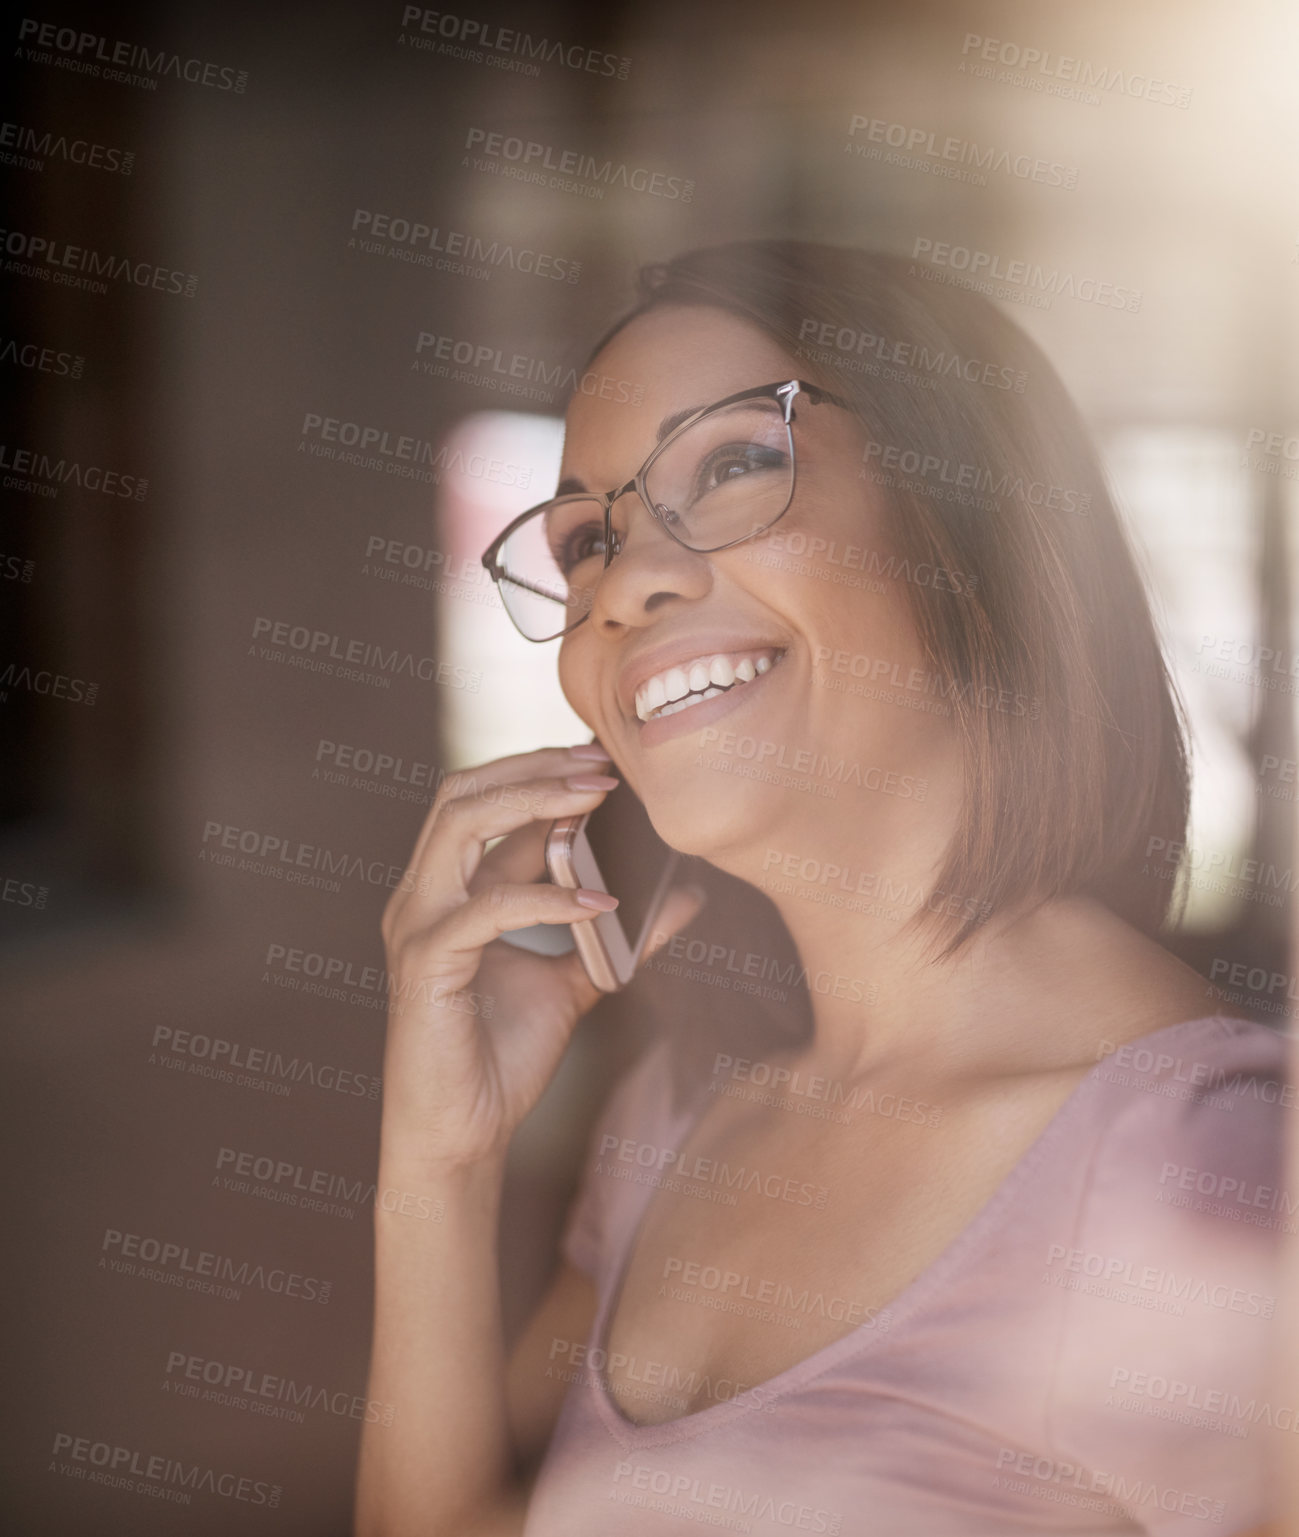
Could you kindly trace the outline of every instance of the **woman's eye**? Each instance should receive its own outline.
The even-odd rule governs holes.
[[[603,525],[592,522],[578,527],[565,534],[554,552],[557,563],[566,576],[570,574],[580,563],[593,558],[603,559],[604,551]]]
[[[751,443],[723,445],[708,455],[699,467],[696,478],[696,496],[707,494],[725,482],[736,480],[756,471],[781,467],[786,463],[784,451],[763,444]]]

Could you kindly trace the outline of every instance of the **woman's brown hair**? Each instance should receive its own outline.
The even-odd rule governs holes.
[[[929,469],[876,487],[906,572],[940,569],[957,577],[941,584],[905,581],[915,624],[937,674],[946,681],[965,763],[965,806],[934,889],[955,897],[954,913],[922,906],[911,921],[926,926],[940,959],[955,953],[993,912],[1072,893],[1088,893],[1152,937],[1167,921],[1174,883],[1142,873],[1150,848],[1183,843],[1188,813],[1189,777],[1183,712],[1165,665],[1139,571],[1081,416],[1039,347],[989,301],[961,288],[929,281],[907,260],[851,248],[787,240],[751,240],[698,250],[640,269],[637,303],[599,339],[590,360],[631,320],[660,305],[707,305],[727,310],[759,327],[799,360],[800,374],[849,400],[866,425],[880,458]]]

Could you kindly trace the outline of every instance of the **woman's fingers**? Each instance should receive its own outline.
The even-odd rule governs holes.
[[[468,888],[471,895],[493,881],[520,883],[538,879],[546,874],[545,845],[551,823],[543,820],[534,820],[503,837],[484,854]]]
[[[589,770],[568,777],[527,781],[443,802],[419,857],[409,866],[383,917],[385,938],[399,925],[428,923],[465,899],[484,855],[485,842],[535,822],[593,810],[617,781],[610,776],[592,775]]]
[[[557,818],[592,810],[618,782],[613,776],[586,771],[557,778],[530,780],[448,802],[426,849],[424,863],[429,873],[458,871],[461,885],[466,891],[483,857],[487,840],[536,822],[548,823]]]
[[[440,808],[449,802],[486,793],[499,795],[502,788],[526,780],[561,776],[567,773],[601,772],[609,762],[607,756],[591,756],[603,752],[584,743],[571,748],[551,747],[508,756],[453,772],[444,778],[417,838],[411,860],[412,866],[421,859],[432,836]]]
[[[699,914],[706,900],[704,889],[693,883],[670,889],[652,925],[641,962],[650,957]],[[605,994],[590,981],[578,952],[574,951],[551,962],[567,986],[573,1012],[578,1016],[585,1015]]]
[[[405,970],[452,987],[465,987],[477,972],[483,947],[507,932],[535,924],[568,924],[592,919],[601,911],[608,911],[617,904],[604,893],[565,889],[548,883],[513,884],[496,882],[440,916],[432,929],[411,933],[404,944],[414,953],[392,959]]]

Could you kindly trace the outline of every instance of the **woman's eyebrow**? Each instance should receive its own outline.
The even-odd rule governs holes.
[[[692,405],[664,417],[657,428],[656,442],[660,443],[678,426],[687,419],[703,409],[704,405]],[[589,488],[577,477],[566,477],[558,483],[555,496],[586,493]]]
[[[661,442],[667,435],[688,418],[705,407],[702,405],[693,405],[665,416],[658,426],[656,441]]]

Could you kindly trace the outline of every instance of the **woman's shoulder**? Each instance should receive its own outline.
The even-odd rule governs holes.
[[[1219,1014],[1185,1021],[1122,1041],[1102,1038],[1096,1048],[1097,1061],[1092,1074],[1098,1086],[1097,1105],[1108,1121],[1159,1120],[1211,1135],[1214,1128],[1225,1130],[1227,1117],[1237,1129],[1273,1126],[1295,1106],[1297,1087],[1290,1077],[1288,1038],[1271,1027],[1246,1018]]]
[[[1057,1211],[1044,1251],[1042,1280],[1053,1285],[1064,1309],[1054,1372],[1052,1423],[1059,1453],[1083,1464],[1197,1493],[1242,1526],[1256,1519],[1253,1491],[1257,1480],[1277,1342],[1272,1323],[1280,1294],[1285,1239],[1299,1225],[1299,1191],[1287,1189],[1285,1119],[1295,1108],[1285,1036],[1265,1025],[1232,1016],[1212,1016],[1107,1045],[1087,1088],[1089,1138],[1074,1199]]]
[[[1194,1299],[1213,1315],[1242,1308],[1254,1319],[1271,1316],[1283,1238],[1299,1227],[1299,1190],[1287,1189],[1286,1118],[1294,1112],[1295,1086],[1288,1075],[1287,1040],[1268,1026],[1231,1016],[1212,1016],[1113,1044],[1095,1068],[1083,1112],[1089,1131],[1071,1214],[1060,1226],[1048,1258],[1064,1284],[1101,1297],[1126,1296],[1128,1307],[1162,1309]]]
[[[1281,1031],[1253,1019],[1228,1013],[1217,1013],[1185,1018],[1122,1041],[1114,1041],[1102,1038],[1098,1046],[1098,1057],[1109,1057],[1121,1053],[1128,1058],[1140,1052],[1149,1064],[1151,1053],[1162,1069],[1180,1057],[1184,1060],[1188,1047],[1220,1055],[1256,1054],[1265,1059],[1284,1059],[1289,1037]]]
[[[1247,1187],[1261,1201],[1278,1185],[1283,1164],[1286,1118],[1294,1111],[1298,1086],[1291,1080],[1287,1038],[1266,1025],[1234,1016],[1215,1015],[1171,1026],[1121,1042],[1101,1040],[1091,1077],[1090,1119],[1093,1131],[1093,1181],[1122,1206],[1125,1184],[1130,1196],[1153,1181],[1161,1199],[1175,1191],[1243,1202]]]

